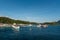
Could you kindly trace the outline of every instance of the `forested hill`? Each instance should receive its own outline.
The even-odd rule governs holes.
[[[0,23],[6,23],[11,24],[15,23],[20,24],[20,23],[25,24],[38,24],[35,22],[31,22],[27,21],[17,20],[6,17],[0,17]]]
[[[60,20],[56,22],[46,22],[42,24],[54,25],[60,25]]]
[[[15,20],[15,19],[12,19],[8,17],[0,17],[0,23],[14,24],[13,23],[17,23],[17,24],[39,24],[35,22],[23,21],[22,20]],[[45,23],[42,23],[42,24],[49,24],[49,25],[60,25],[60,20],[56,22],[45,22]],[[41,23],[40,24],[41,24]]]

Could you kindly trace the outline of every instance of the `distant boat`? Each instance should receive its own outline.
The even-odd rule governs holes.
[[[45,24],[46,25],[43,25],[41,26],[45,28],[49,26]]]
[[[26,24],[17,24],[22,27],[26,27]]]
[[[38,25],[37,26],[37,27],[41,27],[41,24],[40,24]]]
[[[27,25],[30,26],[32,26],[32,24]]]

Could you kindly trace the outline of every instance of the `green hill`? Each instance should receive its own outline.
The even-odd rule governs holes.
[[[37,24],[39,23],[33,22],[25,21],[12,19],[8,17],[0,17],[0,23],[4,23],[11,24],[15,23],[20,24]],[[56,22],[49,22],[41,23],[39,24],[43,24],[54,25],[60,25],[60,20]]]
[[[30,22],[28,21],[16,20],[6,17],[0,17],[0,23],[6,23],[11,24],[15,23],[20,24],[20,23],[25,24],[38,24],[35,22]]]
[[[54,25],[60,25],[60,21],[56,21],[58,22],[46,22],[42,24]]]

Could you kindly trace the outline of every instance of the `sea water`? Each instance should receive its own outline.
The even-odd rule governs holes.
[[[1,27],[0,30],[0,40],[60,40],[60,26],[49,26],[46,28],[39,27],[41,28],[37,27],[20,27],[19,31],[16,30],[11,27]]]

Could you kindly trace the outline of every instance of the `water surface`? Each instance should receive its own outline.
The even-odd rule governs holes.
[[[8,27],[0,28],[0,40],[60,40],[60,26],[48,26],[47,28],[43,28],[39,27],[41,28],[33,27],[21,27],[19,31],[16,30],[11,27]]]

